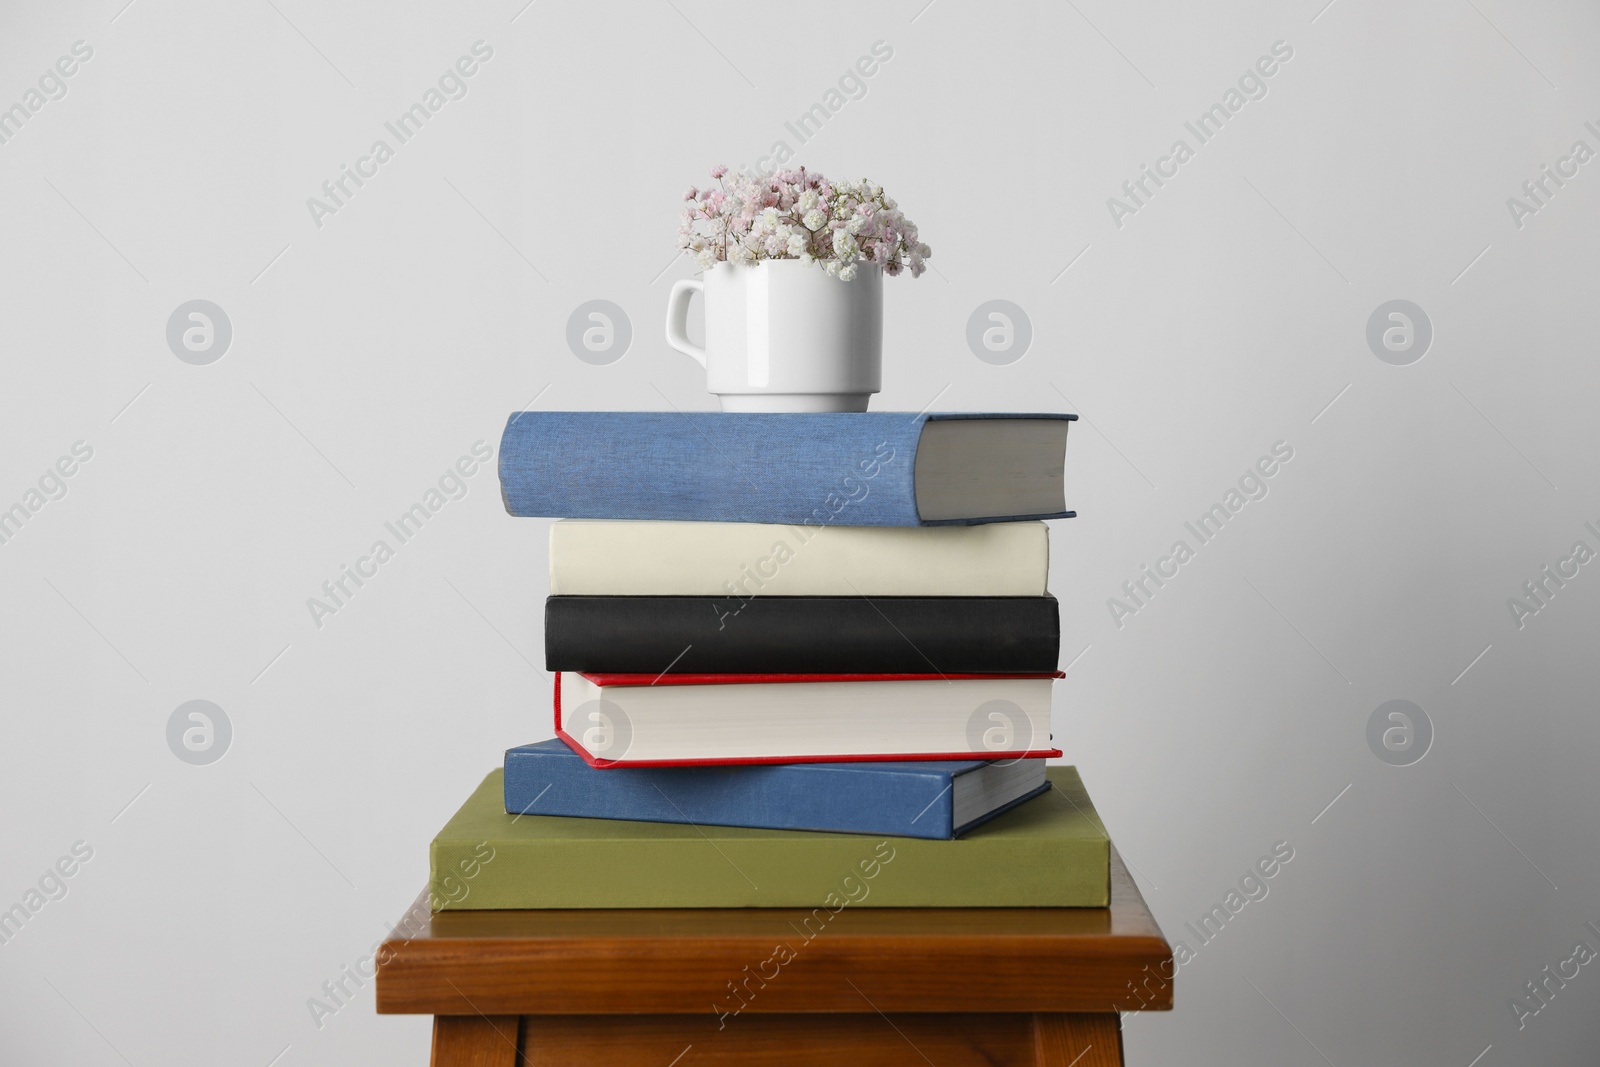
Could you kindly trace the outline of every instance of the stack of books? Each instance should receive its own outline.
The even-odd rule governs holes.
[[[505,506],[512,515],[551,517],[545,660],[555,676],[551,739],[513,749],[432,843],[434,908],[1105,906],[1108,898],[1109,841],[1073,767],[1051,767],[1051,696],[1060,650],[1058,605],[1047,591],[1048,519],[1064,517],[1063,462],[1071,415],[626,413],[518,412],[507,422],[498,463]]]

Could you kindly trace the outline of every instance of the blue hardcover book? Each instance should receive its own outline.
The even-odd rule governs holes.
[[[506,510],[517,516],[863,526],[919,526],[1071,517],[1065,506],[1062,466],[1071,414],[1006,414],[626,412],[527,412],[511,414],[500,445],[499,472]]]
[[[508,814],[532,814],[672,823],[839,832],[937,839],[950,839],[1049,789],[1044,758],[992,761],[819,763],[717,767],[592,767],[557,738],[507,750],[504,767],[505,808]]]

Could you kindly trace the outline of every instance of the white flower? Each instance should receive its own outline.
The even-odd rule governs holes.
[[[862,264],[875,264],[892,276],[906,270],[920,275],[932,250],[919,240],[917,229],[877,184],[865,179],[829,182],[821,175],[799,170],[786,170],[760,175],[717,168],[710,174],[719,184],[696,192],[694,200],[683,204],[677,243],[704,270],[723,260],[748,266],[766,259],[789,258],[823,267],[828,274],[848,281],[860,276]]]

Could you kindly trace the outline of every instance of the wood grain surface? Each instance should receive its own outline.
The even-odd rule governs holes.
[[[519,1019],[515,1016],[491,1018],[476,1016],[437,1016],[434,1021],[430,1067],[518,1067],[519,1039]]]
[[[1026,1014],[832,1014],[821,1019],[798,1015],[750,1015],[710,1033],[687,1016],[621,1016],[601,1021],[585,1016],[529,1016],[525,1021],[523,1063],[530,1067],[572,1067],[603,1064],[609,1067],[832,1067],[891,1067],[932,1063],[942,1067],[1029,1067],[1036,1064],[1057,1067],[1121,1067],[1117,1016],[1033,1016]]]

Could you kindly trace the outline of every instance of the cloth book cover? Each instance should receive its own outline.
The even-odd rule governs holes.
[[[953,838],[1049,788],[1044,761],[858,762],[703,768],[592,768],[558,738],[507,750],[504,765],[505,811],[511,813],[794,830],[810,830],[939,839]]]
[[[1028,673],[1055,671],[1059,654],[1059,610],[1055,597],[772,597],[554,596],[547,599],[545,614],[546,668],[552,671],[654,673]]]
[[[1061,509],[1062,454],[1044,439],[1031,444],[1001,440],[981,446],[977,431],[941,432],[934,464],[918,457],[927,427],[986,420],[1058,430],[1062,450],[1070,414],[920,414],[898,413],[551,412],[525,411],[509,416],[499,451],[499,472],[505,509],[514,516],[737,522],[823,526],[910,526],[1068,517],[1075,513]],[[1007,499],[1053,500],[1056,506],[1025,511],[986,511],[983,507]],[[975,507],[979,512],[958,517],[926,517],[918,508],[933,509]]]
[[[1048,772],[1053,788],[951,841],[942,840],[505,813],[503,770],[494,770],[432,841],[430,891],[434,909],[821,907],[847,893],[858,907],[1105,907],[1109,898],[1109,840],[1074,767],[1051,767]]]
[[[1049,540],[1047,524],[1037,521],[908,528],[856,526],[773,525],[757,523],[562,519],[551,524],[549,532],[549,574],[551,595],[788,596],[1044,596],[1047,591]]]
[[[1040,758],[1062,755],[1051,743],[1051,687],[1060,672],[1021,674],[617,674],[559,672],[553,688],[554,733],[592,766],[700,766],[821,762]]]

